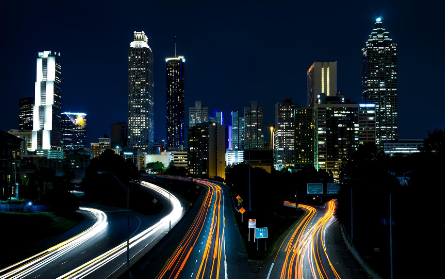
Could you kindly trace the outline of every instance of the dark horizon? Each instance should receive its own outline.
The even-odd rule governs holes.
[[[228,123],[231,110],[240,112],[255,99],[264,109],[265,130],[274,123],[275,104],[289,97],[301,106],[306,105],[306,71],[314,61],[338,61],[338,90],[356,102],[361,102],[361,50],[373,28],[376,17],[382,17],[383,26],[398,45],[398,80],[399,138],[425,138],[430,130],[443,127],[445,117],[440,109],[444,98],[437,86],[443,72],[437,59],[443,39],[437,37],[442,31],[435,21],[440,11],[424,3],[414,7],[401,1],[384,2],[376,1],[371,4],[342,3],[304,4],[283,2],[274,4],[268,2],[228,5],[195,1],[191,3],[175,2],[147,4],[92,3],[85,1],[74,4],[54,2],[43,5],[31,2],[24,4],[8,3],[0,20],[4,30],[4,42],[1,47],[5,66],[1,70],[2,81],[0,87],[3,100],[0,105],[4,116],[0,121],[0,129],[18,129],[18,99],[34,95],[37,52],[47,50],[60,51],[62,59],[62,112],[86,112],[88,121],[88,145],[106,133],[110,135],[112,122],[127,122],[127,53],[134,31],[145,31],[154,56],[155,131],[154,139],[161,140],[166,138],[165,58],[173,56],[176,35],[177,55],[185,55],[185,119],[188,124],[188,108],[200,99],[210,112],[214,109],[222,110]],[[265,134],[265,140],[270,139],[268,130]]]

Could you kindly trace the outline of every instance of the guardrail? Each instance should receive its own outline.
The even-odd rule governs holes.
[[[25,212],[37,212],[48,211],[52,208],[51,207],[50,205],[35,205],[29,206],[29,205],[9,204],[1,204],[0,207],[0,212],[14,212],[18,211]]]

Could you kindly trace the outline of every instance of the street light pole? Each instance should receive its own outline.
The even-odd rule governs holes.
[[[353,193],[352,184],[351,187],[351,245],[353,245]]]
[[[390,213],[389,219],[390,233],[390,278],[393,279],[393,265],[392,248],[392,214],[391,193],[389,193],[389,203],[390,209],[389,213]]]

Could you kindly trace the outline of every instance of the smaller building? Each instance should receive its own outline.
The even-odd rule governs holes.
[[[251,167],[256,168],[261,168],[265,170],[267,171],[265,172],[271,173],[274,166],[274,162],[273,149],[252,149],[250,150],[244,150],[244,156],[245,160],[244,160],[246,164],[250,164]]]
[[[19,197],[18,189],[20,178],[20,169],[21,165],[20,161],[21,155],[21,144],[22,140],[13,135],[6,132],[0,130],[0,188],[1,190],[0,195],[5,198],[12,197]]]
[[[26,97],[28,98],[23,98],[19,99],[19,130],[32,131],[33,129],[33,110],[35,101],[35,97]]]
[[[114,149],[119,149],[127,146],[127,136],[126,129],[127,131],[126,123],[124,122],[120,122],[116,123],[111,124],[111,147]]]
[[[386,155],[393,156],[396,154],[405,155],[405,156],[411,154],[420,152],[418,148],[423,147],[423,140],[421,139],[401,139],[397,141],[388,142],[384,142],[384,152]]]
[[[238,164],[244,162],[244,150],[232,150],[228,149],[226,155],[226,165],[229,166]]]
[[[32,131],[28,130],[22,130],[12,129],[8,131],[8,133],[22,139],[21,144],[21,151],[22,155],[24,155],[28,154],[28,151],[31,151],[32,147]]]
[[[62,125],[62,150],[70,150],[85,149],[86,145],[87,135],[87,124],[86,113],[78,113],[64,112],[61,117]]]
[[[111,149],[111,139],[106,135],[105,135],[101,138],[99,138],[99,142],[97,143],[91,143],[91,151],[93,154],[93,158],[95,158],[99,156],[107,149]]]
[[[145,154],[145,165],[149,164],[150,163],[159,162],[163,163],[164,167],[166,168],[169,166],[172,159],[172,156],[170,152],[164,152],[161,154]]]
[[[174,151],[172,152],[173,158],[173,165],[176,167],[180,167],[187,168],[188,155],[187,151]]]

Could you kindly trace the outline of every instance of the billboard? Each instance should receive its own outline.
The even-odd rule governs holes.
[[[339,192],[340,188],[339,184],[335,183],[327,183],[327,194],[332,194],[337,195]]]
[[[322,194],[323,194],[323,183],[307,183],[307,194],[313,195]]]
[[[249,219],[248,222],[248,228],[256,228],[256,219]]]
[[[255,231],[255,237],[256,239],[263,238],[268,238],[268,228],[266,227],[264,228],[256,228]]]

